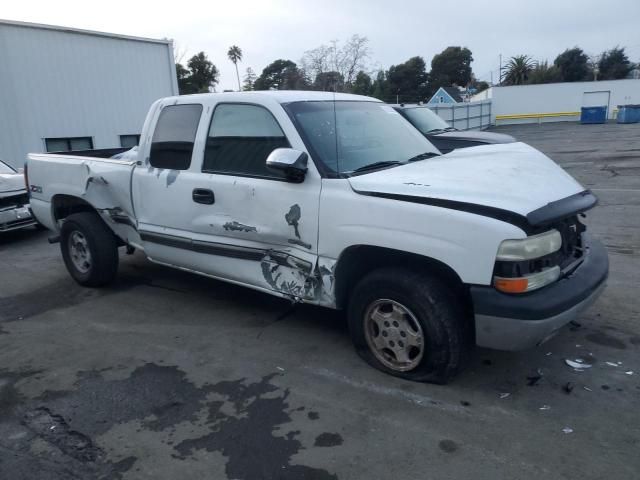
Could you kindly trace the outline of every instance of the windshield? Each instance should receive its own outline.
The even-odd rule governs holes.
[[[368,165],[379,164],[385,168],[402,163],[427,152],[441,153],[390,106],[375,102],[349,101],[321,101],[319,102],[294,102],[285,107],[291,115],[313,156],[322,162],[329,172],[335,174],[349,174]]]
[[[11,167],[0,161],[0,174],[13,174],[17,172]]]
[[[423,133],[427,133],[439,130],[445,130],[451,127],[445,121],[427,107],[418,107],[414,108],[406,108],[401,111],[409,121],[419,130]]]

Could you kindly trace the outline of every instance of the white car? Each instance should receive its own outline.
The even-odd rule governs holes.
[[[29,196],[26,189],[24,175],[6,163],[0,161],[0,232],[4,232],[36,225],[38,224],[32,215],[29,206]]]
[[[587,234],[578,216],[596,204],[596,198],[546,156],[523,142],[473,147],[443,155],[393,108],[369,97],[321,92],[279,91],[208,94],[165,98],[154,102],[145,121],[139,149],[120,159],[109,158],[115,151],[96,151],[90,155],[29,154],[28,169],[33,211],[40,222],[57,232],[67,269],[80,284],[95,287],[114,281],[118,265],[118,246],[140,249],[153,262],[231,282],[295,301],[346,310],[352,339],[359,354],[373,366],[391,374],[418,381],[446,382],[461,369],[473,345],[512,350],[532,347],[544,341],[588,306],[602,290],[609,270],[605,247]]]

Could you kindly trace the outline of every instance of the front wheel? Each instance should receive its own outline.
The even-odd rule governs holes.
[[[470,324],[459,299],[436,277],[406,269],[389,268],[374,271],[361,280],[355,288],[350,298],[348,317],[351,336],[358,354],[372,366],[387,373],[410,380],[437,383],[447,383],[462,367],[472,347]]]
[[[92,287],[100,287],[112,282],[117,274],[118,264],[118,249],[116,237],[97,214],[88,212],[83,212],[71,215],[65,220],[61,228],[60,241],[61,252],[67,269],[72,277],[81,285]]]

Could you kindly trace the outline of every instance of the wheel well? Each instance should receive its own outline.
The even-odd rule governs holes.
[[[335,287],[336,303],[339,308],[344,308],[347,304],[350,293],[360,279],[372,271],[380,268],[391,267],[399,267],[417,271],[427,272],[440,278],[446,286],[450,288],[457,297],[463,299],[466,308],[471,314],[472,304],[468,288],[452,268],[440,261],[429,257],[387,248],[361,245],[347,248],[341,255],[335,268]]]
[[[95,208],[85,201],[77,197],[69,195],[56,195],[52,200],[52,204],[53,216],[56,222],[66,218],[67,217],[72,214],[82,212],[96,212]]]

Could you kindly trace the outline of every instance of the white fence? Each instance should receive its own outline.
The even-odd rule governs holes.
[[[500,125],[505,124],[554,122],[563,121],[579,121],[582,107],[601,106],[607,107],[607,116],[610,120],[616,118],[618,105],[635,104],[640,104],[640,79],[623,79],[615,80],[557,83],[514,86],[495,86],[474,96],[474,101],[488,96],[492,102],[492,122]]]
[[[486,100],[484,101],[459,103],[453,104],[426,104],[430,109],[453,127],[460,130],[471,130],[484,129],[490,126],[491,122],[492,108],[492,100]]]

